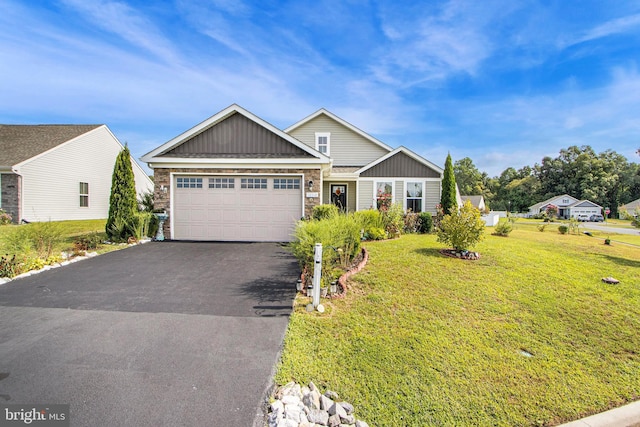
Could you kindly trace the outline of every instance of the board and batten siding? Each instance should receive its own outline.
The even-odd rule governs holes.
[[[313,156],[285,139],[239,113],[236,113],[191,138],[163,154],[161,156],[190,157],[212,157],[228,155],[239,155],[243,157],[257,157],[274,156],[299,157],[304,158]]]
[[[333,161],[333,166],[364,166],[381,157],[390,151],[358,134],[341,124],[323,114],[321,114],[308,122],[290,132],[290,135],[294,137],[310,147],[315,149],[315,132],[326,132],[330,133],[330,150],[329,155]]]
[[[107,219],[112,176],[115,160],[122,147],[104,125],[56,148],[22,164],[20,170],[22,177],[22,218],[31,221],[46,221],[100,219]],[[141,168],[132,160],[137,194],[152,190],[152,183]],[[89,183],[89,207],[80,207],[80,182]]]

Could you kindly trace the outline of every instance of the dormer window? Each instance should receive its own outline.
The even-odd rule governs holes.
[[[316,144],[316,150],[323,154],[330,156],[330,132],[315,132]]]

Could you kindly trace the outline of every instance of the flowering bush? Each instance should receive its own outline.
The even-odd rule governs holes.
[[[12,222],[12,218],[10,214],[9,214],[5,211],[1,209],[0,210],[0,225],[6,225],[11,223]]]

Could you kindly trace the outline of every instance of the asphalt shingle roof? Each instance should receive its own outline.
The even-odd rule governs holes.
[[[0,124],[0,166],[12,166],[29,159],[76,137],[95,129],[102,125],[10,125]]]

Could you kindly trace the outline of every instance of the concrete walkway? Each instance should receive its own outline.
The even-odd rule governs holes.
[[[640,427],[640,401],[638,401],[627,405],[585,418],[564,424],[559,427]]]

